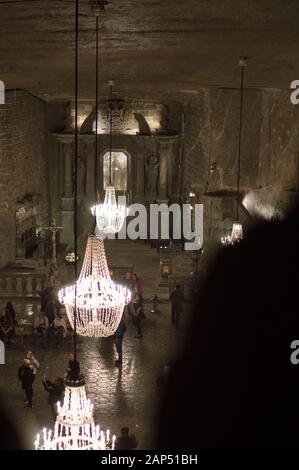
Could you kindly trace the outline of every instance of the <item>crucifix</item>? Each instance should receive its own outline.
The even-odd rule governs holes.
[[[49,227],[44,227],[52,232],[52,260],[55,264],[56,262],[56,233],[63,228],[62,226],[58,226],[56,223],[55,218],[53,218],[53,220]]]

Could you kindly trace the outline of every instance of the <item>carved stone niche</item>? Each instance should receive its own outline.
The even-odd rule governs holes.
[[[176,159],[174,152],[174,146],[178,136],[152,136],[149,138],[143,137],[144,143],[144,167],[145,165],[144,191],[147,201],[153,201],[157,200],[166,201],[173,197],[172,182],[173,184],[173,175]]]

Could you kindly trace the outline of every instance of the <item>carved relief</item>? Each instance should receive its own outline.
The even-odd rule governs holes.
[[[160,165],[160,161],[159,156],[156,149],[151,149],[146,151],[145,166],[145,193],[147,197],[152,199],[158,196],[158,192],[159,173]]]

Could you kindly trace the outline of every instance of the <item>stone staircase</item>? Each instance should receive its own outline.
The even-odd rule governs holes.
[[[146,299],[152,299],[156,293],[160,299],[165,300],[169,298],[169,291],[168,287],[163,287],[159,286],[160,276],[159,268],[160,262],[160,255],[155,248],[151,248],[150,244],[141,241],[121,240],[105,240],[104,243],[109,267],[129,267],[133,265],[133,271],[141,277],[144,288],[144,295]],[[173,275],[181,278],[188,277],[194,270],[194,264],[190,255],[183,252],[171,252],[164,255],[171,258],[173,265]]]

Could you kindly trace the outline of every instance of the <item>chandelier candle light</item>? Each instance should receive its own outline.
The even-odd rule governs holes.
[[[35,441],[35,450],[114,450],[116,438],[113,434],[111,437],[109,429],[105,432],[95,425],[93,415],[93,406],[90,401],[86,396],[85,385],[84,378],[76,382],[66,381],[65,393],[62,407],[59,402],[57,403],[58,413],[53,432],[44,428],[41,434],[38,434]]]

